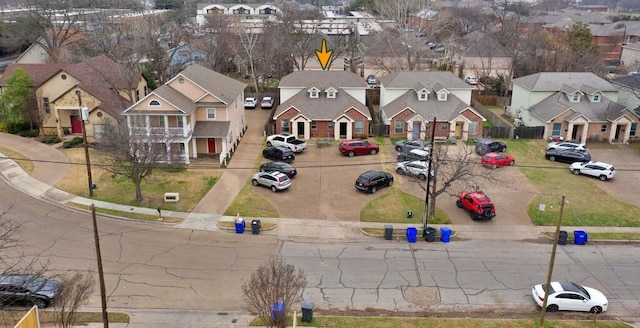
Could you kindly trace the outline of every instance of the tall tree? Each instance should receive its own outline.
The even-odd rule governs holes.
[[[259,40],[262,36],[258,27],[251,26],[251,22],[243,21],[238,19],[233,22],[233,27],[237,40],[232,45],[236,55],[244,70],[251,78],[254,91],[258,93],[258,79],[256,73],[256,63],[257,55],[256,46]]]
[[[0,93],[0,111],[8,128],[12,127],[16,128],[24,124],[27,119],[30,118],[30,110],[36,110],[29,106],[34,98],[33,87],[34,80],[22,68],[17,68],[11,76],[7,77],[6,82],[8,86],[4,88],[2,93]],[[29,120],[33,130],[33,120]],[[9,131],[13,133],[18,131]]]

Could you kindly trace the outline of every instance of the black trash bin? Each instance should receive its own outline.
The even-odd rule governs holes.
[[[393,236],[393,226],[391,225],[385,225],[384,228],[384,239],[387,240],[392,240]]]
[[[313,313],[314,303],[313,303],[309,301],[306,301],[302,303],[302,317],[301,321],[304,322],[311,322],[313,319]]]
[[[423,234],[425,241],[429,242],[433,242],[435,241],[436,229],[431,227],[428,227],[424,229]]]
[[[558,245],[566,245],[566,244],[568,237],[568,232],[566,231],[561,231],[563,230],[559,231],[558,240]]]
[[[252,234],[256,235],[260,233],[261,225],[261,221],[259,220],[252,220],[251,224],[252,230]]]

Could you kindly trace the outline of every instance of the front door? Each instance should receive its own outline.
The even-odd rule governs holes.
[[[457,122],[455,128],[455,134],[456,138],[461,139],[462,139],[462,128],[464,123],[460,122]]]
[[[72,115],[70,116],[71,124],[71,131],[73,134],[82,133],[82,123],[80,120],[78,115]]]
[[[574,125],[573,128],[571,136],[572,141],[573,140],[578,140],[577,135],[578,137],[578,132],[579,132],[578,130],[580,126],[578,125]]]
[[[615,136],[614,138],[617,142],[619,139],[619,137],[622,125],[621,127],[621,125],[617,125],[616,128]]]
[[[298,139],[304,139],[305,131],[305,122],[297,122],[297,135]]]
[[[420,139],[420,134],[421,122],[419,121],[415,121],[413,122],[412,135],[412,139]]]
[[[208,153],[211,154],[215,154],[216,152],[216,139],[212,138],[208,138],[207,140],[208,148]]]
[[[339,128],[340,138],[346,138],[347,136],[347,123],[345,122],[340,122],[339,124]]]

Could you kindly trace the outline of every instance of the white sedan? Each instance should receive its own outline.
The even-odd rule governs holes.
[[[599,313],[607,311],[608,301],[605,295],[593,288],[570,282],[551,282],[549,289],[549,297],[547,301],[546,312],[553,312],[561,310],[578,311],[582,311],[594,313]],[[532,287],[532,296],[534,300],[540,307],[543,305],[545,294],[545,284],[539,284]]]

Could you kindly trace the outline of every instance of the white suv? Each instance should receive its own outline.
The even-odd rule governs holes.
[[[428,163],[424,161],[410,161],[408,162],[398,162],[396,165],[396,172],[402,175],[410,175],[414,176],[423,181],[427,180]],[[434,175],[433,170],[431,175]]]
[[[245,109],[255,109],[257,105],[257,98],[255,97],[247,97],[246,99],[245,97],[244,105]]]
[[[570,171],[577,175],[583,174],[599,178],[601,181],[605,181],[614,177],[615,171],[613,165],[605,163],[599,162],[591,161],[583,163],[581,162],[576,162],[570,165]]]
[[[274,192],[275,192],[287,189],[291,186],[291,181],[287,175],[283,173],[275,171],[268,172],[259,172],[255,174],[252,179],[252,184],[255,186],[262,185],[270,188]]]

